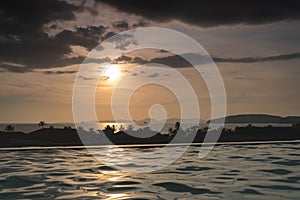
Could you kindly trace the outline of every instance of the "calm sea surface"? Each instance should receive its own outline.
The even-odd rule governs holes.
[[[300,195],[300,144],[293,143],[291,144],[243,145],[224,145],[218,146],[204,159],[198,159],[199,147],[191,147],[183,156],[170,166],[155,172],[138,174],[121,172],[103,164],[95,159],[87,150],[65,149],[42,149],[36,150],[0,151],[0,199],[257,199],[299,199]],[[146,151],[150,151],[157,148],[124,148],[124,156],[138,155]],[[128,160],[122,165],[136,165]],[[101,153],[101,149],[97,150]]]

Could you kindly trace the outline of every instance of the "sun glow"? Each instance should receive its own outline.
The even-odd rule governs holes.
[[[113,65],[109,65],[111,66],[108,66],[104,74],[104,76],[108,78],[108,79],[113,81],[114,80],[118,79],[120,75],[121,75],[120,70],[117,66]]]

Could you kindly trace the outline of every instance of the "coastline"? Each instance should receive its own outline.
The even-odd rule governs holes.
[[[209,145],[210,141],[204,141],[207,131],[207,130],[198,129],[194,134],[188,134],[181,130],[175,133],[169,134],[154,133],[153,131],[147,133],[150,137],[134,137],[133,135],[127,134],[123,131],[114,132],[111,130],[103,130],[101,133],[81,130],[79,134],[76,129],[68,128],[61,129],[55,128],[43,128],[29,133],[17,132],[6,132],[0,131],[0,148],[40,147],[59,147],[90,146],[88,147],[96,146],[123,145],[123,147],[129,146],[136,147],[158,146],[173,145],[183,145],[186,143],[196,146],[205,145]],[[300,127],[259,127],[251,126],[249,127],[237,127],[233,130],[229,129],[222,129],[222,132],[217,142],[217,145],[228,144],[236,144],[240,145],[255,144],[289,142],[295,142],[300,141]],[[105,142],[104,138],[109,139],[110,143]],[[81,137],[84,137],[85,143],[83,144]],[[137,136],[137,133],[133,132],[134,135]],[[142,134],[139,131],[138,134]]]
[[[70,149],[74,150],[95,149],[109,148],[113,147],[124,148],[147,148],[160,147],[164,147],[167,145],[165,144],[140,144],[134,145],[136,144],[132,144],[128,145],[110,145],[88,146],[36,146],[14,147],[0,147],[0,151],[16,151],[37,150],[58,149]],[[270,141],[238,142],[218,142],[214,145],[216,146],[231,145],[256,145],[277,144],[300,144],[300,140],[288,140],[284,141]],[[176,146],[193,146],[198,147],[208,145],[213,145],[210,143],[193,143],[189,144],[183,143],[179,143],[175,144],[168,144],[169,147]]]

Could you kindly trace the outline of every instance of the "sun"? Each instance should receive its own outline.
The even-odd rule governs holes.
[[[121,75],[120,70],[117,66],[113,65],[109,65],[111,66],[108,66],[104,74],[104,76],[108,78],[108,79],[113,81],[114,80],[118,79],[120,75]]]

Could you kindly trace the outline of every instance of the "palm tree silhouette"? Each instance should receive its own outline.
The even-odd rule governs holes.
[[[14,132],[14,126],[10,124],[11,125],[7,125],[5,129],[6,132]]]
[[[175,125],[175,129],[177,133],[180,127],[180,122],[176,122]]]
[[[38,124],[38,126],[43,128],[46,124],[44,121],[40,121]]]
[[[171,127],[169,127],[168,132],[168,133],[170,136],[173,132],[173,128]]]

